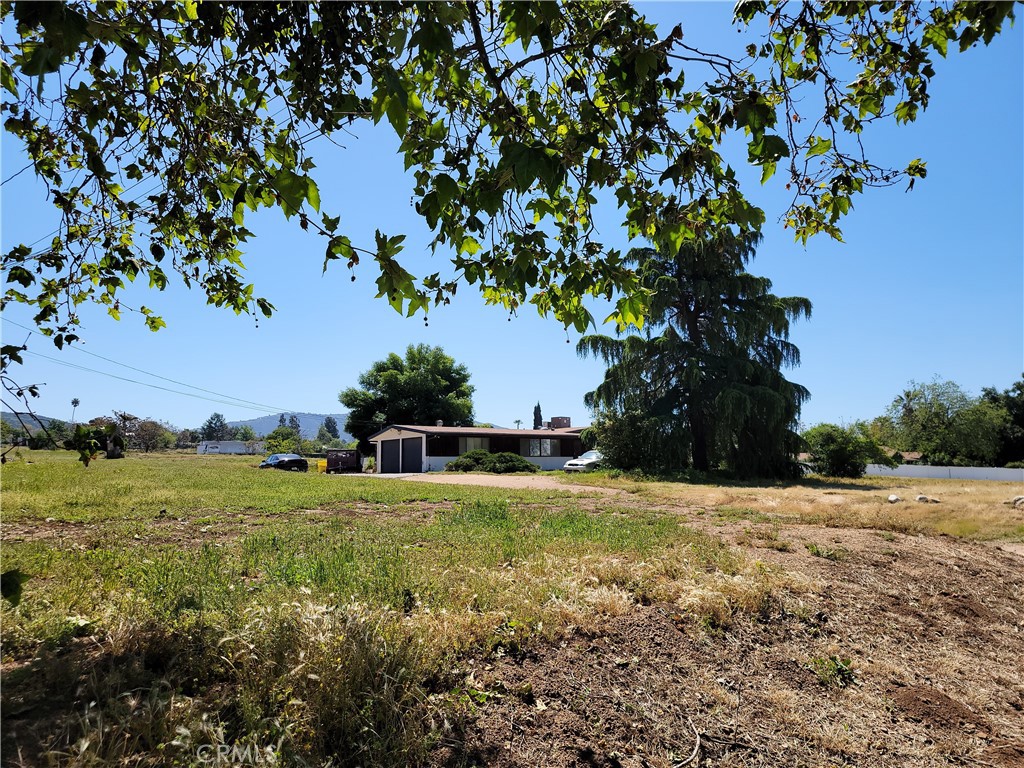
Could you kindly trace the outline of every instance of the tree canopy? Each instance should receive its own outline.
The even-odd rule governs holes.
[[[358,377],[359,388],[350,387],[340,393],[339,400],[350,411],[344,429],[358,440],[360,451],[368,452],[370,447],[366,438],[390,424],[432,425],[439,420],[450,426],[473,424],[473,386],[469,384],[470,373],[464,365],[458,364],[439,347],[422,344],[408,346],[404,358],[393,352]]]
[[[208,418],[200,428],[201,439],[207,441],[216,441],[233,439],[234,435],[234,430],[227,422],[223,415],[215,412]]]
[[[1024,381],[1001,394],[993,389],[985,389],[981,398],[972,398],[955,382],[936,379],[926,383],[911,381],[900,395],[893,399],[885,415],[877,418],[871,424],[872,435],[882,444],[899,450],[920,452],[925,463],[941,465],[1003,465],[1012,461],[1019,446],[1020,426],[1015,429],[1014,408],[1019,422],[1022,409],[1014,394],[1024,390]]]
[[[321,428],[326,431],[330,438],[340,438],[340,433],[336,419],[333,416],[327,415],[324,420]]]
[[[804,298],[774,296],[769,280],[749,274],[745,268],[758,242],[757,235],[737,237],[726,229],[701,243],[688,243],[670,256],[649,248],[633,250],[629,256],[643,285],[650,291],[650,324],[643,333],[632,333],[623,338],[587,335],[577,345],[580,355],[602,357],[609,366],[603,382],[585,398],[598,411],[597,430],[601,449],[614,433],[617,443],[648,451],[647,467],[663,471],[680,470],[690,465],[701,472],[724,467],[742,476],[778,477],[793,473],[799,440],[793,429],[808,391],[784,378],[782,368],[799,364],[799,351],[788,339],[790,321],[811,315],[811,303]],[[621,461],[609,445],[610,462]]]
[[[765,183],[779,172],[792,198],[783,220],[799,240],[822,232],[836,238],[854,197],[869,187],[913,182],[927,173],[921,158],[893,168],[879,166],[863,151],[862,134],[876,121],[911,122],[928,103],[933,58],[991,41],[1014,12],[1011,3],[739,3],[734,16],[751,37],[742,56],[699,50],[687,43],[681,24],[661,37],[635,5],[624,3],[204,3],[176,0],[140,4],[3,2],[1,14],[17,33],[3,40],[0,73],[7,137],[21,144],[61,219],[57,233],[40,250],[21,243],[2,255],[8,286],[2,301],[33,305],[36,323],[59,346],[78,338],[78,305],[99,301],[116,319],[125,282],[141,279],[161,291],[175,275],[219,307],[268,314],[274,309],[246,280],[242,259],[253,212],[271,208],[324,237],[324,264],[372,262],[378,295],[409,315],[449,301],[461,283],[477,286],[488,301],[513,311],[527,303],[583,331],[591,320],[583,296],[615,297],[617,321],[638,324],[646,313],[646,295],[622,256],[599,240],[594,211],[601,197],[614,196],[625,229],[669,254],[727,225],[744,234],[760,230],[765,214],[748,200],[724,149],[737,136]],[[433,233],[432,247],[451,257],[451,269],[414,276],[400,260],[404,234],[378,230],[373,242],[353,242],[341,225],[342,211],[323,210],[309,141],[366,122],[389,128],[400,139],[416,209]],[[134,307],[154,331],[164,325],[156,308]],[[4,360],[19,360],[19,347],[5,345]]]
[[[993,387],[982,389],[982,400],[1005,411],[1007,415],[999,434],[1000,447],[996,459],[997,466],[1004,466],[1011,463],[1024,464],[1024,375],[1009,388],[1001,392]]]

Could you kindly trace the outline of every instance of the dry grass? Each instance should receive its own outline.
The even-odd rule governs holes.
[[[750,515],[759,514],[786,524],[801,523],[838,527],[869,528],[906,533],[942,534],[979,540],[1024,541],[1024,509],[1014,508],[1004,502],[1024,493],[1024,484],[1005,482],[871,477],[854,480],[809,480],[794,484],[709,485],[657,482],[642,483],[599,476],[587,476],[580,481],[608,487],[620,487],[638,495],[650,503],[719,511],[723,514],[735,516],[739,510]],[[920,495],[940,500],[937,504],[920,503],[914,500]],[[902,500],[893,504],[886,499],[894,493]]]

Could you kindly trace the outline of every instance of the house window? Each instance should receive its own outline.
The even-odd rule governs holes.
[[[459,453],[460,455],[473,450],[489,450],[489,437],[459,437]]]
[[[521,440],[521,454],[525,456],[534,457],[549,457],[558,455],[559,441],[556,439],[524,439]]]

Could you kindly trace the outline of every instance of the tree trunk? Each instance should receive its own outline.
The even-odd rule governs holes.
[[[708,445],[708,427],[704,412],[704,394],[700,384],[689,389],[689,401],[687,405],[687,412],[692,441],[691,451],[693,468],[706,473],[710,468]],[[695,298],[679,307],[680,313],[684,319],[688,339],[700,357],[706,358],[708,352],[699,322],[700,309]]]
[[[124,458],[123,449],[114,442],[112,438],[108,437],[107,440],[107,445],[105,453],[105,458],[110,459],[119,459]]]
[[[691,401],[688,408],[688,418],[692,441],[692,460],[693,468],[702,472],[707,472],[710,468],[708,445],[707,425],[700,407],[700,397],[691,391]]]

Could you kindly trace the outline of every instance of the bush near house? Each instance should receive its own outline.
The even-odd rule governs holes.
[[[461,472],[470,472],[475,471],[502,474],[521,472],[538,472],[538,467],[523,457],[510,452],[492,453],[481,449],[467,452],[445,466],[446,471]]]

